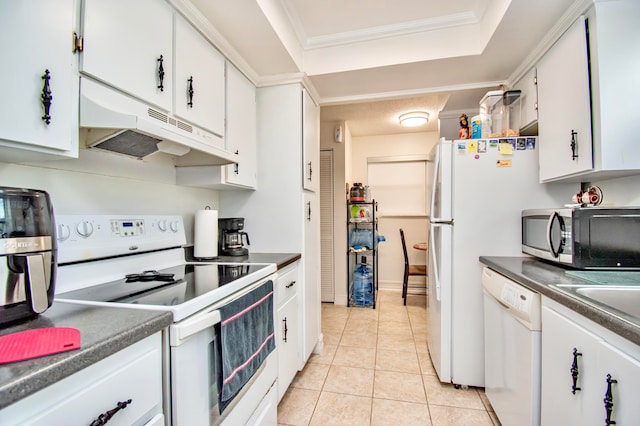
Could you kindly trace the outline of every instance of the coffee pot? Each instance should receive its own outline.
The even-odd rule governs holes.
[[[0,187],[0,324],[8,323],[38,315],[50,307],[54,298],[57,248],[55,234],[55,225],[52,205],[46,192],[38,190]]]
[[[248,234],[243,231],[244,227],[244,218],[220,218],[218,221],[219,249],[219,255],[234,256],[243,256],[248,254],[248,249],[244,246],[243,241],[246,242],[246,245],[250,245]]]

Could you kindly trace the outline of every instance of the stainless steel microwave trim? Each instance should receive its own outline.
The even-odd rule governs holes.
[[[29,237],[7,238],[0,239],[0,256],[18,254],[31,253],[46,250],[51,250],[53,245],[51,236],[41,236],[37,237]]]
[[[569,253],[555,252],[552,246],[551,237],[550,238],[552,225],[556,217],[559,217],[565,220],[571,221],[572,213],[572,209],[568,208],[562,208],[560,209],[534,209],[522,211],[522,217],[523,221],[528,217],[549,216],[548,222],[546,227],[547,231],[546,239],[547,243],[547,250],[541,250],[522,243],[522,252],[539,258],[564,264],[571,265],[574,257]]]

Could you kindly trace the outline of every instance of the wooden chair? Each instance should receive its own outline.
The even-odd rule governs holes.
[[[408,282],[410,276],[427,276],[427,266],[419,264],[417,265],[413,265],[409,264],[407,249],[404,234],[403,229],[400,229],[401,238],[404,257],[404,270],[403,283],[402,296],[404,300],[404,305],[406,305],[406,299],[408,292],[408,288],[426,288],[422,286],[409,287]]]

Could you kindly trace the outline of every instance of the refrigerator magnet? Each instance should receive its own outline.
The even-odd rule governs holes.
[[[525,150],[526,148],[526,139],[524,138],[519,138],[518,137],[516,147],[517,145],[517,150]]]
[[[528,137],[530,138],[526,138],[526,149],[530,150],[534,150],[535,148],[536,139],[532,137]]]
[[[478,152],[477,149],[477,141],[469,141],[467,144],[467,149],[469,154],[474,154]]]
[[[496,148],[498,145],[498,139],[490,139],[489,142],[489,146],[493,148]]]
[[[465,152],[467,147],[466,142],[464,141],[458,141],[457,144],[457,150],[460,152]]]
[[[510,159],[500,159],[496,161],[496,167],[499,168],[507,168],[512,167],[512,160]]]
[[[486,153],[487,151],[487,141],[485,140],[478,140],[477,145],[477,152],[480,153]]]
[[[502,143],[501,141],[498,146],[499,152],[500,154],[505,155],[511,155],[513,152],[513,148],[511,144],[507,143]]]

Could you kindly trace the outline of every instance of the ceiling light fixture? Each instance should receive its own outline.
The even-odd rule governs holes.
[[[411,112],[403,114],[399,116],[399,121],[401,125],[409,127],[414,127],[422,125],[428,122],[429,114],[426,112],[418,111],[414,111],[416,112]]]

